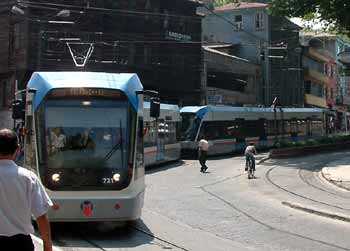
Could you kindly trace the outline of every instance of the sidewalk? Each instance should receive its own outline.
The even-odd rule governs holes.
[[[328,182],[336,186],[340,189],[344,191],[343,200],[342,206],[336,206],[339,208],[332,207],[328,207],[332,204],[331,200],[329,205],[318,205],[312,202],[300,203],[286,202],[282,202],[282,204],[291,208],[313,214],[332,219],[340,220],[346,222],[350,222],[350,212],[349,208],[350,200],[350,193],[346,197],[346,193],[350,192],[350,158],[345,158],[330,163],[325,167],[321,169],[320,176],[326,182]]]
[[[347,190],[350,191],[350,161],[348,160],[338,160],[340,161],[333,162],[328,165],[328,166],[323,168],[321,172],[322,176],[328,181],[339,187]]]

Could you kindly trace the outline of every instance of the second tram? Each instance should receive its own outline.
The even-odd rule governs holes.
[[[242,152],[249,141],[254,141],[258,149],[272,147],[276,141],[280,140],[291,141],[296,141],[302,139],[322,137],[325,133],[324,126],[324,113],[322,109],[312,108],[286,108],[282,109],[246,107],[214,106],[195,106],[185,107],[180,110],[182,118],[181,135],[181,146],[183,155],[192,155],[196,153],[197,149],[197,143],[203,135],[211,144],[208,155],[224,154],[234,152]]]

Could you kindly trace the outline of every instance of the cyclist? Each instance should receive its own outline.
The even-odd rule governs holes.
[[[245,150],[246,162],[245,171],[249,170],[248,169],[248,162],[250,158],[252,162],[252,167],[254,172],[255,170],[255,159],[254,155],[258,154],[257,153],[257,151],[255,147],[254,142],[249,142],[249,144],[246,148]]]

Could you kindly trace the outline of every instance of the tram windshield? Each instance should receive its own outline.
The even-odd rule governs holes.
[[[60,188],[67,188],[71,189],[74,184],[78,186],[95,187],[93,188],[105,186],[116,171],[119,175],[127,174],[127,165],[129,134],[128,126],[129,120],[129,103],[126,101],[117,101],[97,99],[88,101],[78,100],[47,100],[45,107],[45,134],[44,139],[39,140],[45,145],[41,146],[43,155],[47,157],[45,162],[47,167],[46,173],[51,177],[51,173],[59,174],[57,173],[65,174],[66,178],[60,182]],[[79,178],[85,181],[81,184],[78,182]]]
[[[181,127],[181,140],[184,141],[194,141],[197,134],[200,123],[200,119],[197,117],[195,113],[181,113],[182,120]]]

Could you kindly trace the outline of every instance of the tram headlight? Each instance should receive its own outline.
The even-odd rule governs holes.
[[[92,102],[91,104],[91,101],[83,101],[82,104],[84,106],[91,106]]]
[[[119,173],[115,173],[113,176],[114,183],[115,182],[119,182],[120,180],[121,175]]]
[[[61,177],[60,178],[60,174],[56,173],[51,176],[51,177],[54,182],[59,182]]]

